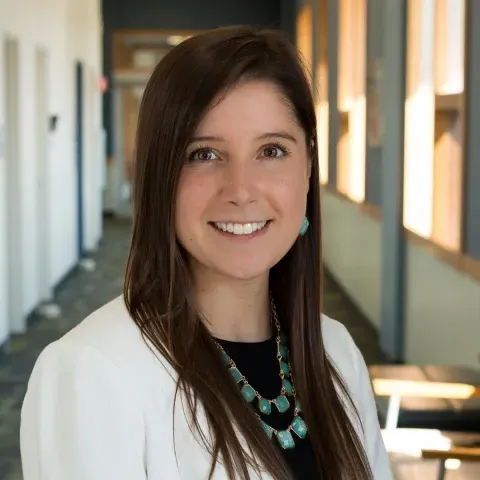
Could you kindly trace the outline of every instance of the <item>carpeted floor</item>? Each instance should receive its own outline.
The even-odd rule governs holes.
[[[96,268],[92,271],[78,269],[63,282],[56,293],[56,301],[61,309],[61,315],[56,319],[33,318],[27,334],[13,338],[8,347],[8,351],[0,355],[0,480],[22,480],[19,450],[19,433],[20,411],[28,379],[36,359],[44,347],[61,336],[77,324],[90,313],[120,293],[122,289],[124,267],[128,250],[130,234],[130,224],[124,221],[106,220],[104,227],[104,236],[101,247],[94,257]],[[325,313],[345,324],[365,357],[367,363],[375,363],[385,360],[379,348],[376,333],[366,320],[349,301],[328,274],[325,279]]]

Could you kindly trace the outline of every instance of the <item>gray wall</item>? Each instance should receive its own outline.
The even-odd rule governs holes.
[[[338,65],[339,5],[337,0],[328,0],[327,13],[328,19],[327,42],[328,76],[328,92],[329,114],[329,121],[328,140],[329,144],[328,153],[328,184],[335,188],[337,184],[337,148],[339,136],[340,125],[338,107]]]
[[[146,29],[210,29],[228,25],[249,25],[261,27],[281,28],[292,41],[294,39],[296,18],[295,20],[296,0],[120,0],[103,0],[102,4],[104,28],[104,73],[110,78],[111,69],[112,32],[121,29],[139,30]],[[113,143],[110,132],[110,96],[108,92],[104,98],[104,122],[107,132],[107,145],[108,155],[111,155]]]
[[[373,83],[374,72],[372,70],[376,62],[379,66],[381,71],[384,64],[384,36],[385,14],[385,0],[369,0],[367,4],[367,86]],[[366,202],[381,206],[382,159],[382,146],[371,146],[367,137],[366,154]],[[369,108],[368,95],[367,97],[367,112]]]
[[[382,150],[381,189],[384,193],[382,200],[381,245],[381,321],[380,342],[383,350],[393,361],[403,361],[405,345],[405,276],[406,272],[405,239],[403,221],[404,135],[405,78],[406,10],[402,2],[395,0],[385,0],[384,9],[384,31],[389,33],[385,36],[384,47],[384,84],[389,86],[383,89],[381,110],[385,124]]]
[[[468,20],[467,26],[468,32],[467,42],[468,52],[467,77],[466,82],[468,107],[467,108],[467,132],[466,155],[466,169],[465,186],[466,190],[465,247],[466,253],[475,258],[480,260],[480,139],[479,131],[480,121],[480,28],[480,2],[476,1],[467,2],[469,11],[467,16]]]

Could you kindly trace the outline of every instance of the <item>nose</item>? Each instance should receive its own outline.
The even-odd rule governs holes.
[[[237,161],[233,160],[226,165],[223,173],[222,186],[222,195],[225,200],[233,205],[242,206],[254,202],[256,199],[256,181],[254,173],[247,162]]]

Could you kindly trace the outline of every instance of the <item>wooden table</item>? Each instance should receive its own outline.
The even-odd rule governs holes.
[[[446,461],[450,459],[456,459],[465,462],[480,463],[480,435],[474,435],[456,434],[451,432],[447,432],[444,434],[452,439],[452,447],[447,450],[423,449],[421,458],[440,461],[440,466],[438,473],[437,480],[444,480],[447,472],[446,465]]]
[[[446,476],[446,461],[450,459],[457,459],[466,462],[473,462],[477,463],[480,462],[480,448],[453,447],[449,450],[444,451],[440,450],[422,450],[422,458],[427,459],[440,460],[440,466],[438,473],[437,480],[444,480]]]
[[[435,366],[395,365],[370,365],[369,370],[375,395],[389,397],[386,424],[386,429],[393,429],[397,428],[402,397],[435,398],[453,400],[464,400],[475,397],[480,397],[480,371],[461,367]]]
[[[407,463],[411,462],[416,463],[414,459],[436,461],[438,465],[436,480],[444,480],[448,471],[448,461],[455,460],[471,464],[470,471],[474,468],[475,473],[461,478],[480,478],[480,434],[422,429],[399,428],[399,429],[382,432],[387,450],[391,458],[393,471],[398,475],[401,464],[408,458]],[[431,473],[427,475],[423,472],[418,478],[434,478]],[[410,479],[414,476],[404,476],[405,472],[400,478]],[[423,464],[425,471],[431,467]],[[478,469],[472,464],[479,465]]]
[[[476,397],[480,397],[480,372],[472,369],[457,367],[401,365],[371,365],[369,370],[375,395],[389,397],[386,424],[386,430],[391,431],[397,429],[402,397],[434,398],[448,400],[465,400]],[[425,459],[435,459],[439,461],[439,466],[437,480],[444,480],[447,472],[446,461],[450,459],[472,462],[480,462],[480,449],[477,442],[473,446],[467,444],[474,438],[478,443],[478,436],[455,435],[454,433],[448,432],[444,434],[452,440],[451,448],[444,450],[422,449],[421,456]],[[462,445],[466,438],[468,442]]]

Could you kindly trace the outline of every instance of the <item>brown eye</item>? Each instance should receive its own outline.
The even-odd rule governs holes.
[[[265,148],[264,148],[261,156],[265,158],[280,158],[284,156],[286,152],[283,148],[276,146],[269,146]]]
[[[216,159],[216,156],[213,151],[206,149],[201,149],[203,150],[198,150],[193,152],[189,157],[190,162],[191,161],[208,162]]]

